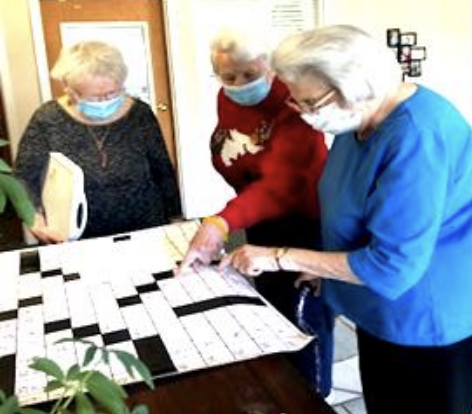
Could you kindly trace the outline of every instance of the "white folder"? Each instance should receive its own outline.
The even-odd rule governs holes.
[[[84,175],[82,169],[76,164],[62,153],[56,152],[51,152],[43,185],[42,196],[42,201],[48,227],[55,230],[62,236],[64,240],[76,240],[81,236],[85,227],[87,220],[87,204],[84,189]]]

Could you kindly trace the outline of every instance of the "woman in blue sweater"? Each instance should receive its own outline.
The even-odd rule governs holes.
[[[288,86],[293,99],[289,104],[298,109],[302,117],[315,128],[334,134],[335,138],[319,187],[323,236],[323,252],[291,248],[280,249],[244,246],[225,259],[221,266],[230,264],[249,276],[257,276],[260,272],[280,268],[305,272],[301,280],[322,279],[326,299],[336,312],[347,316],[357,324],[360,369],[366,406],[369,414],[411,413],[470,414],[472,407],[472,128],[456,108],[442,96],[423,86],[401,81],[401,72],[392,52],[360,29],[350,26],[328,26],[323,28],[289,37],[279,45],[273,57],[273,64],[278,75]]]

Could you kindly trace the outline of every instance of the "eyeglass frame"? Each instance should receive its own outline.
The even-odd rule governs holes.
[[[287,99],[286,102],[290,107],[298,112],[305,113],[309,113],[318,111],[325,106],[332,102],[331,98],[337,93],[337,89],[331,88],[333,89],[328,90],[324,95],[317,99],[304,99],[301,103],[295,100],[292,96]]]

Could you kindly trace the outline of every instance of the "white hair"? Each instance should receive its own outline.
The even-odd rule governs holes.
[[[220,54],[225,53],[231,56],[235,61],[242,62],[249,62],[257,59],[261,59],[268,63],[270,52],[268,44],[264,37],[257,31],[250,29],[244,29],[232,27],[224,27],[217,32],[210,42],[211,60],[215,72],[217,72],[216,63],[216,57]]]
[[[127,68],[121,53],[117,48],[106,43],[97,41],[84,41],[62,50],[58,59],[51,71],[51,78],[64,82],[73,86],[79,82],[89,77],[98,76],[103,76],[113,80],[119,84],[123,84],[127,75]]]
[[[311,77],[318,78],[339,91],[348,105],[385,96],[391,89],[399,85],[402,79],[400,67],[392,51],[378,42],[367,33],[357,27],[346,25],[332,25],[296,34],[288,37],[281,42],[273,54],[271,62],[274,70],[282,80],[292,83]]]

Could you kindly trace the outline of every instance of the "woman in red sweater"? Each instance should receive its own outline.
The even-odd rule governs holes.
[[[214,71],[222,85],[217,98],[218,122],[211,138],[212,161],[215,168],[235,191],[236,195],[219,214],[206,218],[191,243],[180,269],[200,263],[207,264],[219,254],[229,234],[236,230],[245,229],[248,243],[257,245],[319,247],[320,233],[317,184],[328,153],[323,134],[312,129],[287,103],[290,96],[285,84],[275,77],[269,66],[267,48],[261,38],[250,33],[226,29],[218,33],[211,45],[211,59]],[[326,332],[316,332],[318,339],[299,356],[299,367],[313,387],[326,397],[331,388],[332,337],[331,331],[333,319],[329,313],[317,305],[315,325],[326,325]],[[270,273],[255,279],[256,289],[282,313],[296,324],[302,318],[297,318],[297,307],[300,301],[300,291],[293,286],[297,275],[284,272]],[[318,352],[320,347],[327,351]],[[319,366],[320,359],[325,361]]]

